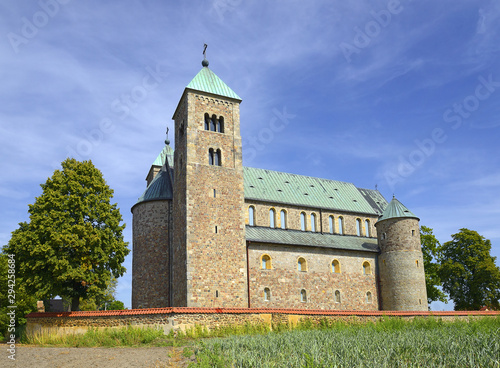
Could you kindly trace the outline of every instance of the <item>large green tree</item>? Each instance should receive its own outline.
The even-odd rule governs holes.
[[[496,257],[491,257],[491,242],[474,231],[463,228],[459,233],[452,235],[452,240],[442,244],[440,257],[441,265],[439,275],[443,283],[443,290],[448,293],[455,304],[455,310],[477,310],[484,306],[494,309],[499,309],[500,289],[500,269],[495,263]]]
[[[62,170],[56,170],[51,178],[41,185],[43,192],[29,208],[30,220],[19,224],[19,228],[13,232],[11,240],[5,249],[6,253],[15,254],[16,260],[16,272],[22,278],[27,290],[43,300],[58,295],[72,301],[72,310],[78,310],[80,298],[87,299],[92,289],[105,290],[111,277],[118,278],[124,274],[125,268],[121,265],[129,251],[121,233],[126,225],[120,225],[122,217],[116,204],[110,204],[113,192],[106,183],[100,171],[89,161],[80,162],[74,159],[66,159],[62,164]]]
[[[443,285],[442,284],[439,274],[440,265],[437,261],[439,254],[440,244],[436,237],[435,237],[431,228],[425,226],[421,226],[420,231],[422,249],[423,255],[425,275],[428,304],[434,301],[448,302],[446,296],[439,287]]]
[[[25,315],[36,310],[36,298],[32,295],[26,292],[23,280],[15,275],[14,279],[8,277],[9,264],[15,264],[16,259],[5,254],[0,254],[0,341],[6,334],[10,335],[12,332],[12,326],[10,326],[10,320],[8,312],[15,311],[15,333],[19,337],[19,328],[25,325],[26,321]],[[10,258],[11,263],[8,262]]]

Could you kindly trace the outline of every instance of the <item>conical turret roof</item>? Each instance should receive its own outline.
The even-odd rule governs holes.
[[[385,220],[395,218],[414,218],[418,220],[420,219],[414,214],[406,207],[399,201],[394,197],[383,212],[382,216],[378,220],[379,222]]]
[[[241,101],[241,98],[229,87],[213,72],[208,68],[208,61],[196,76],[191,81],[186,88],[200,91],[222,96],[227,97]]]

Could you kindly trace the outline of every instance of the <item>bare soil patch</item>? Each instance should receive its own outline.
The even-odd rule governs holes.
[[[109,348],[60,348],[28,346],[17,345],[16,350],[16,361],[9,360],[5,350],[0,358],[0,367],[45,368],[76,368],[97,367],[104,368],[127,367],[138,367],[157,368],[172,367],[186,368],[190,363],[194,361],[194,355],[187,359],[183,354],[184,347],[139,347],[133,348],[129,347]]]

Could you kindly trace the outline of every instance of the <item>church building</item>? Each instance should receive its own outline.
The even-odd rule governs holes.
[[[147,188],[133,208],[133,229],[132,308],[186,307],[312,309],[335,310],[388,310],[427,311],[427,297],[418,218],[394,197],[389,203],[377,190],[361,189],[350,183],[243,166],[239,106],[242,99],[210,69],[205,58],[199,72],[185,88],[173,116],[175,124],[175,152],[168,142],[153,163],[147,176]]]

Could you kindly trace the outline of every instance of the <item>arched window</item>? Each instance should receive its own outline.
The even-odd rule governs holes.
[[[216,151],[214,156],[215,160],[214,161],[214,165],[219,166],[221,166],[221,151],[220,149],[216,149],[218,150]]]
[[[300,293],[301,302],[307,302],[307,294],[305,289],[302,289]]]
[[[224,133],[224,118],[221,116],[220,116],[217,122],[217,132]]]
[[[209,165],[214,165],[214,151],[211,147],[209,150]]]
[[[370,222],[367,218],[365,221],[366,235],[366,237],[370,237]]]
[[[311,226],[311,230],[312,232],[316,232],[316,215],[313,213],[312,212],[310,216]]]
[[[208,113],[205,113],[204,120],[204,128],[205,130],[209,130],[210,128],[210,119]]]
[[[249,206],[248,211],[249,225],[251,226],[255,226],[255,210],[254,206]]]
[[[345,234],[344,233],[344,223],[343,218],[341,215],[338,219],[339,233],[341,235]]]
[[[305,272],[307,271],[307,264],[306,260],[302,257],[299,257],[297,263],[297,267],[298,271]]]
[[[357,236],[362,236],[362,226],[361,221],[360,219],[356,219],[356,228]]]
[[[335,292],[335,303],[341,303],[341,297],[340,292],[341,291],[337,290]]]
[[[370,275],[371,273],[371,266],[369,262],[367,261],[366,260],[363,264],[363,274],[366,275]]]
[[[210,120],[210,131],[214,131],[215,133],[216,129],[216,122],[217,120],[215,115],[212,115],[212,118]]]
[[[372,295],[370,291],[369,290],[366,294],[366,303],[371,304],[372,302]]]
[[[304,212],[303,211],[300,215],[301,229],[303,231],[307,230],[306,229],[306,216]]]
[[[339,261],[335,259],[335,260],[332,261],[332,272],[335,273],[340,273],[341,271],[340,265]]]
[[[269,255],[265,254],[261,256],[261,269],[271,269],[272,267],[271,258]]]
[[[286,212],[285,210],[281,210],[280,213],[281,228],[284,229],[286,229],[287,218],[286,217]]]
[[[387,239],[386,238],[386,233],[382,233],[381,238],[383,240]]]
[[[275,210],[271,208],[269,211],[270,226],[271,228],[275,228],[275,221],[276,215]]]
[[[332,235],[334,232],[334,227],[335,225],[334,218],[333,216],[329,216],[329,231]]]
[[[270,289],[266,287],[265,289],[264,287],[264,301],[270,301],[271,296]]]

